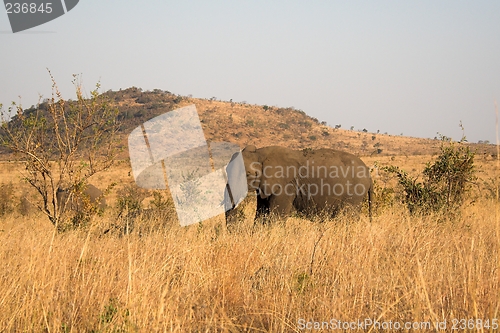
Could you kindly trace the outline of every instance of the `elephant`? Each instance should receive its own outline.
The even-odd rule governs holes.
[[[59,187],[56,194],[57,201],[59,204],[59,208],[61,212],[65,211],[67,203],[71,210],[78,210],[82,203],[81,198],[74,200],[74,198],[67,198],[71,191],[67,188]],[[103,196],[103,192],[92,184],[87,184],[82,192],[83,195],[87,197],[91,204],[95,204],[97,208],[102,210],[106,208],[106,202]]]
[[[257,201],[255,220],[272,214],[280,218],[286,217],[294,210],[307,214],[311,214],[326,211],[334,217],[340,210],[347,208],[359,213],[364,198],[368,196],[369,213],[371,221],[371,206],[373,194],[373,185],[369,169],[361,159],[354,155],[346,152],[330,149],[305,149],[300,151],[278,146],[263,147],[258,149],[254,146],[248,146],[241,151],[244,163],[249,193],[255,193]],[[226,223],[231,219],[231,215],[235,213],[233,209],[226,212]]]

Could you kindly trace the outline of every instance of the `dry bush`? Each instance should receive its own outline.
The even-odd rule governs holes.
[[[491,319],[499,317],[500,274],[498,268],[500,244],[500,227],[498,219],[490,212],[498,207],[489,202],[466,208],[459,221],[438,223],[433,215],[419,217],[409,215],[405,209],[386,211],[370,223],[366,217],[352,224],[339,219],[320,223],[290,217],[286,223],[253,227],[245,222],[236,232],[226,233],[220,227],[222,220],[215,220],[184,228],[176,225],[169,228],[160,228],[145,235],[135,233],[122,237],[111,235],[103,236],[93,231],[74,230],[61,234],[55,233],[42,221],[8,219],[4,221],[0,235],[0,331],[59,332],[143,332],[152,331],[285,332],[298,331],[298,319],[322,321],[333,319],[346,321],[370,318],[386,322],[441,321],[446,319],[450,328],[452,318],[472,318]]]
[[[144,235],[156,230],[167,229],[174,224],[178,223],[174,203],[169,192],[160,190],[150,191],[140,188],[133,184],[128,184],[118,191],[118,198],[116,202],[117,222],[111,228],[123,234],[128,234],[136,231],[140,235]],[[149,196],[150,199],[149,204],[145,204]],[[106,231],[107,234],[111,229]]]
[[[0,147],[4,148],[22,162],[22,178],[36,191],[40,201],[38,208],[50,221],[56,227],[67,222],[66,210],[60,208],[69,204],[58,202],[56,192],[60,189],[66,190],[76,195],[93,175],[108,169],[113,163],[116,153],[115,140],[118,129],[117,117],[118,111],[104,95],[99,94],[99,83],[91,93],[90,98],[85,98],[79,78],[76,74],[73,80],[77,100],[64,100],[54,79],[49,71],[52,82],[52,97],[34,107],[24,110],[21,104],[13,103],[5,112],[0,103]]]
[[[4,183],[0,184],[0,217],[6,214],[11,213],[14,209],[14,203],[15,199],[14,194],[14,190],[12,182],[5,184]]]
[[[408,208],[411,214],[427,214],[431,212],[440,212],[452,218],[466,200],[476,180],[476,166],[474,163],[475,154],[471,151],[470,147],[462,142],[452,142],[448,137],[442,137],[442,142],[439,155],[432,162],[428,162],[425,167],[420,176],[414,177],[410,176],[406,171],[397,166],[393,165],[381,168],[385,171],[395,175],[402,190],[403,194],[400,199]]]

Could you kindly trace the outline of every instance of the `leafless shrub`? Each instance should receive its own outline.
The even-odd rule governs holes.
[[[72,82],[76,91],[76,100],[64,100],[53,77],[49,71],[52,82],[52,97],[43,104],[43,109],[40,105],[24,111],[21,104],[12,103],[7,112],[0,108],[2,120],[0,131],[0,144],[19,156],[25,167],[23,172],[24,180],[33,187],[41,198],[41,204],[37,205],[38,209],[46,215],[54,226],[58,227],[61,221],[67,218],[60,208],[61,203],[57,200],[56,191],[66,183],[65,189],[73,191],[87,183],[88,178],[99,172],[107,169],[112,165],[115,154],[114,138],[118,128],[116,120],[119,111],[112,106],[105,95],[100,95],[98,91],[100,84],[96,85],[89,98],[84,97],[79,76],[75,75]]]

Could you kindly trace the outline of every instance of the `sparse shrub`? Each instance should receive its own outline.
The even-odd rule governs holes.
[[[317,139],[317,137],[313,135],[309,136],[309,139],[313,141],[316,141]]]
[[[141,110],[136,111],[133,115],[136,118],[140,118],[144,116],[144,112]]]
[[[5,113],[0,106],[0,114],[2,122],[0,128],[0,145],[19,156],[24,168],[24,180],[35,189],[41,203],[40,210],[44,213],[54,226],[59,226],[66,218],[59,202],[55,197],[58,189],[65,184],[84,184],[92,175],[108,169],[113,163],[116,152],[116,134],[119,129],[117,108],[111,104],[107,94],[99,94],[100,84],[96,85],[89,98],[84,97],[83,89],[78,76],[74,76],[73,83],[75,87],[77,100],[67,100],[63,99],[54,79],[49,72],[52,83],[52,97],[46,102],[46,106],[42,109],[36,107],[26,110],[19,104],[13,103]],[[136,88],[137,96],[141,95],[140,90]]]
[[[162,102],[152,102],[147,105],[147,109],[158,109],[164,106]]]
[[[290,127],[289,124],[283,123],[279,123],[278,126],[279,127],[283,129],[288,129]]]
[[[14,207],[14,194],[13,185],[11,182],[7,184],[1,184],[0,187],[0,216],[2,216],[13,211]]]
[[[153,100],[153,99],[149,94],[143,93],[137,98],[135,99],[136,103],[142,104],[146,104],[154,101]]]
[[[301,150],[303,151],[302,152],[304,156],[306,156],[310,154],[312,154],[313,150],[312,148],[305,148]]]
[[[105,331],[114,332],[123,332],[136,331],[137,327],[131,323],[130,318],[130,311],[122,305],[118,298],[110,298],[108,304],[105,305],[104,308],[99,316],[100,325],[104,326]],[[92,330],[92,332],[97,332],[96,330]]]
[[[118,199],[116,205],[118,211],[118,215],[122,216],[128,212],[136,212],[142,210],[142,202],[147,196],[147,191],[136,186],[132,184],[129,184],[119,191],[118,192]]]
[[[106,304],[103,311],[100,316],[100,322],[104,324],[107,324],[111,322],[117,313],[118,312],[118,308],[117,304],[118,300],[113,298],[112,297],[107,305]]]
[[[270,106],[264,105],[263,108],[265,111],[268,111],[269,107]]]
[[[374,180],[373,184],[374,192],[374,196],[375,196],[372,200],[372,207],[374,214],[380,214],[387,209],[393,207],[395,200],[395,192],[393,186],[388,186],[385,181],[383,186],[380,181]]]
[[[93,198],[86,192],[87,184],[80,182],[80,183],[72,185],[61,193],[58,192],[57,197],[60,202],[60,206],[62,209],[61,216],[64,217],[57,226],[58,231],[64,231],[87,226],[93,217],[98,216],[102,216],[104,212],[105,201],[100,201],[103,199],[104,193],[97,197]],[[105,191],[107,194],[115,184],[113,182]]]
[[[330,133],[329,132],[325,130],[325,131],[322,132],[322,135],[325,136],[325,137],[330,135]]]
[[[499,200],[500,190],[500,184],[498,178],[490,178],[484,181],[483,182],[483,186],[486,191],[486,198],[490,199]]]
[[[119,118],[120,120],[125,119],[129,119],[133,118],[134,114],[133,116],[133,111],[129,109],[128,109],[124,111],[120,114]]]
[[[153,192],[153,196],[154,198],[151,202],[151,206],[155,209],[160,210],[164,210],[171,206],[172,202],[163,198],[163,196],[161,192],[157,190]]]
[[[411,177],[403,170],[396,166],[383,167],[382,169],[396,175],[400,186],[402,187],[404,194],[402,198],[403,203],[405,203],[412,214],[427,214],[431,212],[457,213],[457,208],[463,204],[465,197],[471,186],[476,179],[475,175],[474,154],[468,146],[464,145],[462,141],[455,143],[447,140],[448,138],[442,137],[442,144],[440,150],[440,154],[433,163],[428,162],[422,173],[422,181],[417,180],[420,177]]]
[[[297,274],[294,278],[295,290],[298,293],[304,293],[310,290],[314,286],[311,280],[312,280],[310,275],[306,272],[302,272]]]
[[[254,125],[254,120],[250,119],[246,121],[247,126],[253,127]]]

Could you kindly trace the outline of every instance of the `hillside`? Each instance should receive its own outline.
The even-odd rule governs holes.
[[[315,118],[308,116],[304,111],[290,108],[223,101],[212,99],[201,99],[176,95],[169,92],[158,90],[145,92],[138,88],[133,87],[125,90],[117,91],[110,91],[106,93],[120,107],[120,115],[122,138],[122,147],[126,148],[126,135],[143,122],[165,112],[181,107],[192,104],[196,105],[207,141],[225,141],[237,143],[242,147],[252,144],[258,147],[273,145],[281,145],[296,149],[313,148],[330,148],[349,151],[361,156],[388,155],[393,156],[432,155],[438,152],[440,140],[408,137],[333,128]],[[494,155],[495,150],[493,145],[471,144],[480,154]]]
[[[127,158],[127,136],[135,128],[144,122],[163,113],[195,103],[207,141],[224,141],[236,143],[243,147],[249,144],[259,147],[271,145],[281,145],[296,149],[313,148],[332,148],[351,152],[361,156],[394,156],[433,155],[439,150],[440,140],[389,135],[356,130],[333,128],[315,118],[308,116],[304,111],[291,108],[220,101],[214,99],[202,99],[177,95],[163,90],[143,91],[139,88],[134,87],[118,91],[109,91],[104,93],[119,109],[120,134],[119,145],[123,149],[120,158]],[[491,158],[496,153],[494,145],[471,144],[479,153]],[[3,159],[11,159],[3,152]],[[28,109],[24,112],[33,112],[35,109]],[[42,103],[40,109],[47,109]]]

